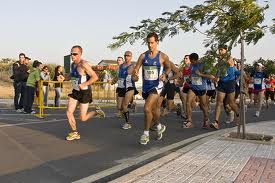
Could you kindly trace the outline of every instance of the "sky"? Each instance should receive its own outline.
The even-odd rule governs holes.
[[[129,30],[130,26],[138,25],[141,20],[149,18],[153,19],[159,17],[162,12],[176,10],[182,5],[192,6],[204,2],[201,0],[118,0],[102,0],[98,1],[86,0],[27,0],[1,0],[0,23],[1,21],[0,46],[0,58],[12,58],[17,59],[20,52],[23,52],[33,60],[37,59],[46,64],[50,63],[63,64],[63,56],[69,54],[72,46],[77,44],[83,46],[83,58],[95,64],[104,59],[115,59],[119,56],[122,56],[127,49],[133,52],[133,60],[136,60],[141,53],[147,50],[147,46],[143,45],[139,42],[133,45],[128,44],[116,50],[110,50],[107,46],[113,42],[112,37]],[[179,63],[185,54],[196,52],[202,56],[206,50],[203,45],[204,36],[198,33],[182,33],[172,38],[166,38],[163,42],[159,43],[159,49],[168,55],[173,62]],[[265,37],[260,40],[257,45],[246,46],[245,51],[245,56],[249,63],[261,57],[266,58],[275,59],[275,35],[267,33]],[[275,17],[275,0],[269,0],[270,7],[266,14],[266,23],[270,25]],[[232,55],[236,58],[240,58],[240,48],[237,47],[232,49]]]

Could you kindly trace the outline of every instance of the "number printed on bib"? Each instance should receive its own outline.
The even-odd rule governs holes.
[[[72,88],[75,90],[79,91],[80,90],[79,87],[79,78],[71,78]]]
[[[248,87],[249,88],[253,88],[255,86],[253,84],[249,84]]]
[[[195,85],[202,85],[202,78],[200,77],[193,77],[192,75],[192,84]]]
[[[157,80],[158,78],[158,70],[156,66],[144,66],[144,79],[147,80]]]
[[[260,78],[254,78],[254,84],[258,84],[257,85],[262,83],[262,79]]]
[[[123,78],[119,78],[118,81],[118,88],[124,88],[125,87],[124,84],[124,79]]]

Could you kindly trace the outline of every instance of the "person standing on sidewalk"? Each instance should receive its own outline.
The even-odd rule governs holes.
[[[138,80],[139,70],[142,65],[142,77],[143,81],[142,88],[142,95],[145,100],[144,109],[144,131],[140,138],[140,144],[146,145],[149,141],[149,131],[153,118],[157,124],[157,140],[162,139],[163,132],[166,130],[166,126],[161,124],[160,123],[160,109],[158,106],[158,102],[160,95],[160,93],[163,87],[163,81],[165,81],[170,71],[169,57],[164,53],[158,50],[157,48],[159,40],[157,33],[149,33],[146,39],[149,50],[141,54],[138,59],[137,63],[134,69],[133,77],[136,82]],[[165,73],[162,72],[165,67]]]
[[[82,54],[82,46],[76,45],[71,48],[71,59],[73,62],[70,76],[71,76],[72,87],[73,89],[71,94],[69,94],[68,105],[66,114],[67,114],[68,123],[72,131],[67,135],[66,140],[70,141],[80,139],[80,135],[77,130],[77,126],[76,121],[74,116],[74,112],[79,102],[80,113],[79,117],[81,121],[86,121],[95,116],[98,117],[105,117],[105,113],[99,108],[94,111],[88,112],[89,103],[91,102],[91,85],[98,80],[98,76],[92,69],[88,62],[81,58]]]
[[[34,102],[34,97],[38,81],[42,78],[40,78],[40,73],[43,67],[42,63],[36,60],[33,63],[33,69],[29,75],[27,80],[25,92],[24,103],[24,113],[29,114],[35,114],[35,111],[32,110],[32,106]]]
[[[264,100],[265,84],[265,79],[269,78],[265,72],[263,72],[263,65],[260,63],[256,63],[256,67],[254,71],[252,72],[250,76],[252,77],[254,86],[254,91],[253,89],[254,96],[254,100],[257,101],[256,108],[256,110],[255,117],[259,117],[260,115],[261,108]]]
[[[265,98],[267,105],[268,103],[269,97],[275,106],[274,94],[275,82],[275,80],[274,75],[269,75],[271,76],[267,79],[269,80],[266,80],[266,87]]]
[[[231,108],[234,112],[236,116],[236,121],[238,124],[239,117],[239,113],[237,104],[235,102],[235,95],[236,77],[240,76],[240,71],[237,70],[234,64],[234,60],[233,59],[227,52],[227,46],[225,45],[219,45],[218,52],[219,50],[219,57],[218,62],[216,65],[217,69],[216,78],[213,80],[218,83],[217,88],[216,104],[215,113],[215,120],[210,125],[211,128],[215,129],[219,129],[219,121],[221,110],[221,106],[223,105],[223,101],[226,95],[227,95],[228,103]]]
[[[126,51],[124,55],[125,61],[124,63],[119,66],[118,75],[118,91],[117,89],[118,101],[119,111],[122,111],[122,113],[125,119],[125,123],[122,125],[122,129],[126,130],[131,128],[132,124],[129,120],[129,116],[128,105],[132,99],[134,95],[136,95],[138,92],[135,87],[135,83],[132,78],[132,74],[133,72],[134,66],[131,62],[132,56],[132,52],[128,51]]]
[[[63,74],[63,69],[61,65],[59,65],[55,67],[55,71],[53,81],[58,81],[58,83],[54,83],[55,91],[55,95],[54,106],[56,107],[60,107],[60,100],[63,86],[62,82],[66,79],[65,78]]]

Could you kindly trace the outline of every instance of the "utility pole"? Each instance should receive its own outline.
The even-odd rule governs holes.
[[[242,126],[242,138],[244,139],[246,138],[245,127],[246,122],[245,113],[245,92],[243,91],[245,79],[244,78],[244,37],[242,29],[240,32],[241,42],[241,67],[240,84],[240,123]]]

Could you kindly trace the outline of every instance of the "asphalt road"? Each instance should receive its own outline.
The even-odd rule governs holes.
[[[92,119],[87,122],[79,123],[78,128],[81,135],[81,140],[73,141],[69,142],[64,140],[66,135],[69,131],[65,116],[65,110],[47,111],[52,114],[43,119],[39,119],[33,116],[24,114],[19,114],[9,109],[0,109],[0,145],[1,149],[0,162],[0,182],[16,183],[20,182],[24,183],[51,182],[55,183],[76,181],[120,164],[126,161],[140,156],[150,152],[156,152],[161,148],[204,133],[209,132],[213,130],[204,130],[200,128],[201,125],[202,113],[196,108],[193,114],[193,119],[195,127],[191,129],[185,129],[181,128],[181,119],[174,114],[161,118],[161,122],[167,126],[167,130],[164,135],[163,139],[159,141],[154,140],[155,133],[150,133],[151,138],[149,143],[145,146],[138,143],[141,134],[143,130],[143,118],[142,107],[139,107],[138,112],[129,118],[133,123],[133,128],[127,131],[120,129],[123,120],[113,116],[114,109],[105,109],[108,118],[103,119]],[[275,108],[272,104],[268,109],[264,109],[259,118],[253,117],[254,109],[248,109],[247,114],[247,122],[251,123],[255,122],[271,120],[275,118]],[[99,180],[98,182],[105,182],[125,173],[131,170],[131,167],[118,173]],[[223,124],[221,128],[233,127],[234,124],[227,125]],[[211,112],[210,119],[213,119],[213,112]]]

